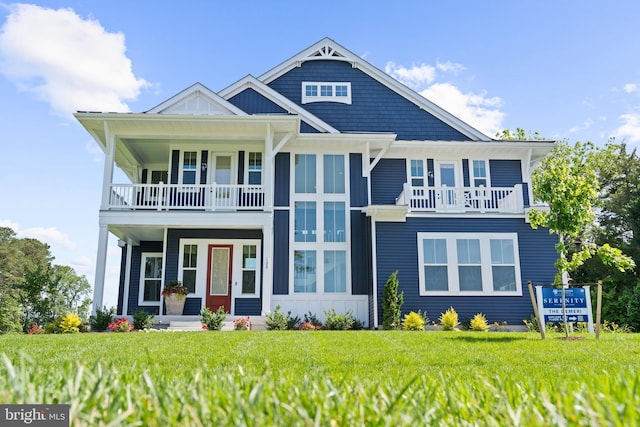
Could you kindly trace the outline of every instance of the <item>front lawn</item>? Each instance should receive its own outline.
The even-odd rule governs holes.
[[[400,331],[254,331],[244,332],[154,332],[59,335],[0,335],[0,352],[6,355],[0,363],[0,403],[71,403],[73,425],[133,425],[322,425],[459,425],[467,423],[483,425],[640,425],[640,334],[606,334],[597,342],[591,335],[580,341],[562,341],[553,336],[544,340],[532,333],[417,332]]]

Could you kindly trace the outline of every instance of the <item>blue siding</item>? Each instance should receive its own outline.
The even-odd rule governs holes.
[[[462,160],[463,178],[463,186],[466,187],[470,187],[470,180],[469,165],[469,161],[468,159],[464,159]]]
[[[290,252],[289,241],[289,210],[276,210],[274,213],[274,243],[273,266],[273,291],[274,295],[284,295],[288,294],[289,288],[289,256]]]
[[[274,196],[274,206],[289,206],[290,180],[290,154],[287,152],[276,154],[275,163]]]
[[[244,316],[259,316],[261,313],[261,305],[262,303],[260,298],[235,298],[235,315]]]
[[[407,178],[406,163],[406,159],[381,159],[371,173],[372,204],[395,204],[397,198],[403,190],[403,186],[406,182]]]
[[[352,295],[368,295],[370,292],[372,279],[371,244],[370,219],[366,215],[356,211],[351,211],[350,219],[351,221],[351,273]]]
[[[555,274],[554,263],[557,257],[554,246],[557,239],[544,230],[533,230],[523,219],[469,218],[416,218],[408,217],[406,223],[376,223],[377,277],[377,287],[379,306],[379,322],[382,318],[381,300],[384,284],[391,273],[398,269],[399,290],[404,292],[403,312],[426,310],[433,321],[450,306],[453,306],[462,318],[470,317],[479,312],[484,313],[489,321],[506,321],[512,325],[522,325],[522,320],[531,316],[533,312],[526,285],[529,280],[537,284],[552,283]],[[472,297],[458,296],[419,296],[418,262],[417,255],[417,232],[517,232],[518,237],[521,277],[523,288],[523,296],[476,296]]]
[[[272,88],[301,106],[301,81],[338,82],[351,82],[352,98],[352,105],[330,102],[323,102],[304,104],[304,108],[342,132],[352,131],[361,132],[395,132],[399,140],[468,140],[469,138],[361,71],[344,62],[327,60],[306,61],[269,84]]]
[[[300,124],[300,133],[321,133],[317,129],[307,123],[303,121],[301,121]]]
[[[128,309],[126,314],[131,315],[139,309],[138,300],[140,289],[141,261],[141,256],[143,252],[155,252],[160,253],[163,251],[162,242],[154,242],[142,241],[139,246],[133,246],[132,251],[131,270],[130,277],[128,301]],[[156,307],[148,307],[145,309],[153,314],[159,314],[157,305]]]
[[[530,203],[527,184],[522,182],[521,160],[489,160],[491,184],[494,187],[511,187],[517,184],[523,184],[523,193],[524,205],[528,207]]]
[[[350,175],[350,205],[353,207],[362,207],[368,205],[368,198],[367,179],[362,176],[362,154],[352,153],[349,156],[350,167],[349,165]]]
[[[249,114],[286,114],[287,111],[272,101],[266,98],[253,89],[249,88],[229,99],[232,104]]]

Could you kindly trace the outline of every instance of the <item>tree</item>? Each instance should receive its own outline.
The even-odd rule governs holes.
[[[399,329],[401,317],[401,307],[403,304],[403,291],[398,295],[398,289],[399,283],[397,279],[397,270],[390,275],[390,276],[385,284],[383,291],[382,308],[383,306],[383,328],[386,330]]]
[[[634,150],[628,153],[625,144],[616,145],[605,165],[598,170],[601,188],[597,219],[592,231],[593,239],[599,245],[609,242],[615,246],[620,248],[633,259],[637,266],[640,262],[640,190],[637,185],[640,180],[640,159]],[[635,330],[640,330],[640,281],[635,270],[622,272],[609,270],[597,257],[589,260],[572,275],[581,282],[592,282],[602,279],[604,284],[604,294],[602,310],[603,318],[616,323],[630,325]]]
[[[597,254],[604,265],[625,271],[633,268],[635,264],[632,259],[607,243],[598,246],[594,241],[582,240],[595,221],[595,213],[600,185],[597,171],[607,162],[615,148],[609,144],[603,149],[595,147],[592,143],[582,144],[578,142],[572,147],[565,142],[561,142],[541,162],[532,175],[532,182],[534,198],[548,205],[549,210],[531,210],[528,215],[532,228],[545,227],[558,236],[559,241],[556,246],[559,257],[555,264],[557,271],[555,283],[566,285],[566,274],[574,271],[588,259]],[[568,336],[565,312],[565,335]]]

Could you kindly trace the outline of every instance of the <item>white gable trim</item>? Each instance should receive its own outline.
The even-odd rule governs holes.
[[[421,108],[473,140],[484,141],[490,141],[491,139],[478,130],[469,125],[420,95],[403,84],[339,44],[330,38],[324,38],[318,42],[258,77],[259,80],[267,84],[288,72],[292,69],[300,66],[303,62],[315,60],[332,60],[348,62],[354,67],[362,71]]]
[[[235,115],[246,116],[246,113],[200,83],[196,83],[189,87],[165,101],[157,106],[146,112],[146,114],[162,114],[174,107],[194,96],[202,96],[208,101],[216,106],[225,115]]]
[[[299,115],[301,119],[319,131],[327,133],[339,133],[339,131],[308,111],[298,105],[282,95],[251,75],[248,75],[235,83],[220,91],[218,95],[227,100],[249,88],[254,90],[290,113]]]

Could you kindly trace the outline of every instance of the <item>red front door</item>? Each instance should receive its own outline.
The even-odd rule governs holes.
[[[216,311],[220,306],[224,307],[225,312],[230,313],[231,309],[231,287],[232,269],[233,249],[233,245],[208,245],[208,265],[206,306],[212,311]]]

